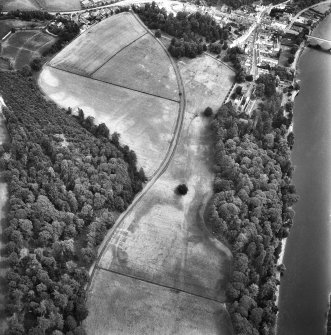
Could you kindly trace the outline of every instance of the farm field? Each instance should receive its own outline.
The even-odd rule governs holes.
[[[93,78],[127,87],[156,95],[160,95],[169,99],[174,99],[178,100],[178,90],[175,73],[171,64],[168,60],[168,57],[159,43],[155,43],[155,39],[150,34],[146,34],[109,60],[108,62],[92,75]],[[130,66],[133,62],[139,64],[134,67]]]
[[[44,67],[39,79],[40,88],[57,103],[63,107],[82,108],[86,114],[95,117],[97,123],[105,122],[112,132],[116,131],[120,133],[122,143],[131,147],[137,154],[139,166],[143,167],[147,176],[152,176],[163,160],[170,145],[178,116],[179,104],[179,93],[176,75],[170,60],[161,46],[130,13],[121,13],[106,20],[86,31],[86,41],[90,40],[91,46],[84,42],[80,45],[79,38],[70,44]],[[131,28],[134,36],[142,37],[135,41],[130,34]],[[93,48],[97,43],[100,47]],[[151,59],[151,52],[155,60]]]
[[[171,141],[178,113],[179,104],[176,102],[133,91],[59,70],[51,67],[46,66],[39,77],[39,85],[44,92],[59,105],[63,107],[82,108],[85,114],[93,116],[97,123],[105,122],[109,128],[111,132],[115,131],[121,133],[121,143],[127,145],[136,152],[138,159],[138,165],[143,167],[148,176],[152,175],[163,159]]]
[[[81,10],[80,0],[3,0],[3,11],[10,11],[19,9],[22,10],[39,10],[56,11],[60,11]]]
[[[225,301],[225,284],[229,270],[231,253],[224,245],[211,235],[205,225],[203,216],[206,205],[212,194],[212,184],[214,176],[211,170],[212,162],[212,154],[210,150],[212,138],[209,129],[210,118],[202,117],[201,113],[208,105],[214,109],[220,107],[234,80],[234,72],[206,55],[196,59],[180,61],[179,65],[186,91],[187,105],[182,133],[177,150],[167,170],[156,182],[144,197],[132,210],[114,233],[99,264],[99,269],[92,284],[89,299],[89,310],[96,311],[102,306],[110,304],[114,296],[120,301],[131,294],[143,303],[138,309],[140,314],[158,315],[160,307],[157,303],[151,304],[132,287],[124,285],[119,289],[115,286],[108,289],[107,295],[100,294],[100,285],[105,285],[111,271],[127,276],[137,278],[136,282],[139,286],[140,280],[151,282],[155,285],[170,287],[201,297],[199,301],[203,304],[206,298],[215,299],[218,303],[213,302],[212,313],[219,316],[209,319],[209,325],[205,330],[203,322],[194,323],[200,318],[196,315],[201,313],[208,319],[205,311],[196,305],[192,305],[191,317],[186,320],[186,324],[195,328],[176,333],[190,334],[232,334],[226,325],[220,333],[220,324],[227,324],[227,318],[221,302]],[[97,322],[101,334],[106,334],[106,330],[120,334],[126,334],[127,329],[119,331],[116,325],[121,324],[120,316],[115,312],[110,320],[103,321],[94,311],[86,320],[86,326],[90,335]],[[181,305],[167,297],[166,309],[162,313],[161,320],[166,320],[171,315],[181,313]],[[185,182],[189,189],[188,194],[181,198],[174,192],[177,185]],[[134,313],[126,315],[126,325],[134,325],[139,317]],[[154,334],[163,333],[163,321],[154,324]],[[178,317],[174,326],[182,327]],[[137,303],[133,298],[126,308]],[[146,327],[152,327],[153,322],[146,321]],[[144,334],[142,329],[136,334]],[[171,296],[171,290],[167,293]],[[175,333],[169,330],[169,334]]]
[[[173,100],[179,101],[177,81],[173,67],[167,55],[160,44],[156,41],[136,19],[131,13],[122,13],[111,17],[94,26],[85,32],[51,60],[49,65],[58,69],[88,77],[105,82],[121,86]]]
[[[93,26],[82,34],[71,43],[51,60],[50,65],[57,68],[78,74],[90,76],[119,51],[132,42],[146,33],[146,31],[136,20],[130,13],[121,13],[123,14],[113,16]]]
[[[40,9],[40,8],[35,0],[3,0],[2,5],[3,3],[3,11],[11,11],[19,9],[24,10],[36,10]]]
[[[108,334],[125,335],[129,334],[140,335],[154,334],[171,335],[175,334],[186,335],[192,335],[231,334],[231,329],[228,328],[228,316],[225,308],[222,304],[165,288],[102,270],[98,270],[102,272],[96,276],[96,281],[93,286],[92,303],[94,307],[89,313],[87,327],[87,334],[110,335]]]
[[[43,9],[51,12],[54,11],[64,11],[79,10],[81,9],[80,0],[35,0],[39,5],[41,9]]]
[[[32,23],[28,21],[14,20],[0,20],[0,39],[2,39],[11,29],[12,28],[24,27],[28,27],[32,25],[38,26],[42,25],[38,22],[34,22]]]
[[[2,48],[0,56],[2,56],[11,59],[14,65],[15,69],[21,69],[25,65],[30,63],[33,58],[41,56],[43,50],[51,45],[55,40],[55,38],[42,32],[35,30],[29,31],[20,31],[13,34],[7,39],[2,43]]]

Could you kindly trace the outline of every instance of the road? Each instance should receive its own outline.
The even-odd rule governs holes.
[[[172,139],[168,150],[164,159],[159,167],[140,193],[136,197],[126,211],[121,214],[112,228],[107,234],[99,248],[97,258],[89,270],[90,279],[87,285],[87,292],[89,290],[99,263],[106,249],[108,244],[112,239],[115,233],[120,227],[124,220],[131,212],[134,208],[144,197],[150,189],[166,170],[170,163],[175,153],[179,140],[183,124],[186,105],[186,96],[183,81],[178,67],[165,47],[141,21],[135,14],[133,14],[141,25],[153,36],[166,52],[174,69],[176,75],[179,91],[179,99],[180,97],[178,116]]]
[[[311,8],[316,7],[318,5],[324,4],[331,3],[331,0],[327,0],[325,1],[321,1],[323,2],[316,3],[310,6],[305,8],[299,12],[293,17],[291,21],[288,25],[285,30],[285,33],[287,33],[291,28],[294,23],[302,13],[303,13]]]

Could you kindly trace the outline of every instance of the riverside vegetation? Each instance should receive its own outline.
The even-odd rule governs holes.
[[[293,133],[287,133],[291,122],[292,114],[280,107],[280,97],[276,92],[276,78],[271,75],[266,75],[259,80],[264,82],[264,95],[268,100],[250,117],[244,114],[238,115],[230,103],[222,106],[217,113],[211,125],[215,140],[214,149],[215,157],[214,168],[216,175],[214,183],[214,195],[209,206],[208,213],[209,224],[220,240],[229,245],[233,255],[233,273],[227,288],[228,308],[236,335],[260,335],[274,334],[274,330],[277,310],[276,301],[276,288],[279,283],[275,274],[283,269],[277,267],[277,260],[281,251],[281,240],[288,236],[294,215],[292,206],[298,199],[291,181],[293,168],[290,159],[290,148],[293,143]]]
[[[5,307],[9,326],[6,334],[86,334],[81,324],[88,314],[85,304],[85,292],[84,287],[88,281],[88,268],[96,257],[96,249],[103,239],[107,231],[114,223],[116,213],[123,212],[131,202],[136,193],[140,191],[145,180],[144,172],[136,169],[136,154],[126,146],[121,147],[118,133],[110,134],[105,124],[95,125],[92,117],[85,118],[81,109],[76,117],[68,110],[59,109],[55,104],[45,100],[32,80],[13,72],[0,72],[0,92],[7,105],[3,110],[11,141],[2,147],[0,163],[9,187],[9,194],[7,222],[4,234],[6,241],[5,250],[10,268],[7,273],[7,299]]]

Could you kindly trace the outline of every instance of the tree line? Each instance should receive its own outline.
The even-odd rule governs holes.
[[[229,246],[233,254],[233,270],[226,292],[228,300],[227,305],[236,335],[269,335],[274,333],[277,309],[275,304],[278,281],[276,275],[279,270],[277,263],[281,250],[281,240],[288,236],[294,217],[293,205],[297,200],[295,188],[291,182],[293,168],[290,159],[290,152],[294,139],[293,133],[288,134],[289,125],[284,108],[280,107],[280,101],[275,89],[275,78],[270,75],[259,80],[259,84],[264,85],[262,95],[269,99],[250,117],[244,114],[238,115],[231,103],[221,106],[211,125],[214,136],[214,170],[216,174],[214,182],[214,194],[209,209],[209,224],[220,239]]]
[[[146,179],[143,170],[137,170],[135,153],[128,147],[120,145],[120,136],[116,133],[111,134],[105,124],[96,125],[92,117],[86,117],[81,109],[76,116],[70,109],[60,109],[53,103],[45,100],[34,82],[16,72],[0,72],[0,92],[8,107],[3,109],[10,138],[10,142],[3,145],[1,149],[0,167],[4,170],[4,178],[8,184],[9,194],[7,222],[4,230],[5,244],[5,253],[10,268],[6,275],[7,289],[5,312],[9,319],[6,335],[59,334],[81,335],[86,334],[81,324],[88,314],[85,303],[86,295],[84,288],[89,278],[87,270],[96,257],[97,248],[108,230],[115,222],[114,214],[124,211],[132,201],[136,193],[140,191]]]
[[[55,18],[55,16],[45,11],[30,11],[20,10],[18,9],[14,11],[10,11],[6,14],[0,13],[1,20],[2,19],[13,19],[17,18],[21,20],[28,21],[34,20],[43,21],[51,20]]]
[[[202,14],[198,12],[192,14],[185,12],[178,12],[175,17],[172,13],[168,14],[164,8],[160,8],[153,2],[152,4],[146,3],[144,7],[137,8],[139,7],[132,6],[133,10],[137,13],[143,22],[151,29],[158,29],[174,37],[169,48],[171,55],[177,58],[185,56],[188,57],[193,58],[200,54],[207,49],[207,44],[219,41],[224,44],[228,37],[228,30],[225,28],[221,28],[219,24],[208,14]]]
[[[249,6],[257,2],[254,0],[206,0],[205,2],[210,6],[222,5],[224,4],[230,7],[230,8],[237,9],[243,6]],[[283,0],[263,0],[262,3],[264,5],[269,5],[270,3],[277,4],[283,2]],[[302,0],[297,0],[300,1]]]

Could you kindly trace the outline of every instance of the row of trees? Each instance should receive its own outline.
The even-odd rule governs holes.
[[[254,0],[206,0],[205,2],[210,6],[214,6],[224,4],[234,9],[241,8],[239,7],[245,6],[249,6],[257,2]],[[265,5],[267,5],[271,3],[276,4],[284,1],[282,0],[264,0],[261,2]]]
[[[16,10],[14,11],[10,11],[6,14],[1,13],[0,16],[5,19],[13,19],[17,18],[26,21],[36,20],[41,21],[45,21],[54,19],[55,17],[51,14],[45,11],[33,11],[27,10],[29,11],[20,10]]]
[[[222,241],[229,245],[233,254],[233,269],[232,276],[227,288],[228,307],[236,335],[273,335],[277,310],[275,292],[279,283],[277,279],[277,262],[281,249],[281,240],[288,236],[294,215],[292,207],[297,199],[294,187],[291,183],[292,170],[289,145],[293,145],[293,132],[287,137],[288,125],[285,120],[279,120],[279,114],[285,115],[271,81],[274,77],[262,78],[260,84],[265,85],[264,97],[268,99],[268,103],[255,112],[252,117],[238,115],[230,103],[222,106],[212,122],[212,128],[215,138],[214,151],[215,163],[214,168],[216,175],[214,183],[214,195],[209,208],[209,223]]]
[[[145,7],[138,8],[133,6],[133,10],[137,13],[145,24],[151,29],[158,29],[175,37],[169,48],[169,52],[176,58],[184,56],[193,58],[202,53],[203,50],[207,50],[206,43],[214,43],[217,41],[222,41],[222,44],[228,37],[228,30],[221,28],[211,16],[207,14],[202,14],[198,12],[192,14],[184,12],[178,12],[175,17],[172,13],[168,15],[164,8],[159,8],[154,2],[151,4],[145,4]]]
[[[9,328],[6,334],[62,334],[77,335],[86,334],[81,325],[88,313],[85,303],[85,294],[84,287],[89,279],[87,270],[95,258],[97,247],[101,242],[107,231],[114,223],[114,213],[124,211],[141,188],[146,179],[143,170],[137,171],[135,153],[126,146],[120,146],[118,133],[111,134],[105,124],[96,125],[92,117],[86,117],[81,109],[75,117],[70,109],[62,111],[54,104],[45,100],[33,82],[17,73],[0,72],[0,92],[8,107],[3,110],[11,140],[3,146],[0,164],[9,187],[9,199],[7,221],[7,227],[3,230],[6,241],[5,251],[10,267],[7,276],[8,289],[6,299],[5,311],[9,318]]]

